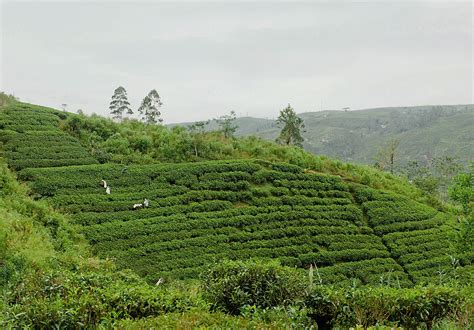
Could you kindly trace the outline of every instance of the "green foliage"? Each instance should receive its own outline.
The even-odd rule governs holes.
[[[229,115],[226,115],[222,116],[215,120],[217,123],[219,127],[219,131],[223,134],[225,138],[229,138],[233,137],[234,134],[238,127],[235,123],[236,117],[236,115],[235,111],[231,111]]]
[[[130,145],[128,140],[117,133],[115,133],[106,140],[101,146],[104,151],[108,153],[117,153],[126,154],[130,152]]]
[[[8,308],[3,318],[6,325],[10,324],[16,327],[33,327],[62,328],[89,327],[120,319],[138,319],[173,312],[181,312],[194,308],[205,308],[204,302],[197,296],[166,286],[150,286],[131,272],[117,272],[112,268],[108,270],[103,268],[96,269],[76,269],[72,271],[64,269],[37,274],[33,276],[28,276],[22,280],[21,284],[14,288],[14,294],[8,295],[7,300]]]
[[[416,328],[424,324],[430,330],[433,324],[441,320],[451,320],[456,322],[460,328],[468,328],[472,323],[472,316],[473,298],[469,288],[458,288],[438,286],[418,287],[410,289],[398,289],[383,287],[352,289],[338,289],[321,286],[317,286],[311,292],[304,303],[309,310],[308,315],[316,321],[319,328],[328,328],[336,326],[347,328],[357,325],[364,327],[372,325],[395,325],[408,328]]]
[[[55,264],[50,271],[28,275],[23,262],[15,261],[19,283],[10,288],[7,303],[8,308],[2,314],[6,326],[10,325],[29,327],[34,326],[61,327],[91,326],[99,324],[145,325],[162,324],[177,324],[177,315],[193,315],[192,309],[199,315],[209,315],[198,321],[196,315],[187,321],[199,324],[248,324],[268,324],[279,325],[290,324],[307,325],[311,322],[305,318],[306,313],[320,323],[321,309],[327,309],[315,293],[305,300],[306,312],[289,314],[273,309],[259,309],[256,302],[277,304],[296,304],[300,295],[296,295],[293,283],[302,291],[308,283],[297,270],[285,268],[277,265],[257,262],[244,263],[246,268],[234,267],[242,263],[228,262],[223,265],[232,265],[231,270],[239,270],[229,274],[229,268],[219,268],[222,273],[207,271],[204,276],[216,275],[211,278],[213,287],[224,290],[239,285],[235,295],[219,295],[224,299],[232,298],[248,306],[236,310],[244,316],[237,319],[210,314],[198,294],[193,294],[170,287],[151,287],[130,273],[117,272],[114,268],[107,268],[90,262],[82,266],[73,265],[65,267]],[[469,323],[469,306],[467,302],[449,294],[426,294],[420,296],[416,291],[382,290],[381,294],[372,293],[373,289],[365,288],[355,292],[342,290],[342,302],[334,298],[334,293],[326,294],[332,306],[339,306],[330,323],[349,327],[358,324],[373,324],[374,320],[380,323],[418,325],[422,322],[441,319],[454,319],[466,328]],[[346,245],[367,247],[374,238],[369,235],[358,235],[366,238],[362,240],[354,238],[350,242],[348,236],[330,234],[318,237],[316,243],[321,244],[331,242],[329,246]],[[337,264],[353,270],[362,270],[363,277],[369,277],[372,273],[379,276],[385,259],[371,259],[372,270],[368,265],[345,263]],[[328,267],[320,270],[324,282],[330,273]],[[116,223],[103,230],[111,234],[111,228],[116,228]],[[308,232],[308,235],[321,234],[319,227],[315,232]],[[203,293],[214,292],[208,287],[203,287]],[[210,238],[211,244],[216,244],[217,235]],[[165,254],[163,259],[167,262],[173,259]],[[396,309],[390,303],[395,296]],[[30,260],[39,261],[37,254]],[[117,231],[116,235],[122,235],[125,231]],[[142,319],[151,315],[156,319]],[[288,244],[286,236],[281,243]],[[250,302],[241,297],[253,298]],[[163,245],[158,250],[163,254]],[[383,318],[390,312],[390,318]],[[143,228],[150,225],[145,222]],[[162,218],[160,221],[173,219]],[[8,190],[19,189],[13,187]]]
[[[145,125],[134,120],[126,120],[119,124],[98,116],[85,117],[68,114],[68,118],[64,124],[64,130],[80,140],[81,144],[102,163],[109,162],[125,164],[147,164],[157,162],[182,162],[225,159],[247,159],[252,158],[263,159],[273,162],[284,162],[299,166],[311,171],[335,175],[339,175],[352,181],[365,184],[377,189],[383,188],[403,194],[412,198],[425,201],[426,197],[415,187],[396,177],[376,170],[370,167],[344,163],[321,156],[316,156],[296,147],[280,146],[276,144],[253,137],[234,139],[223,139],[221,133],[215,132],[204,132],[200,129],[187,130],[182,127],[177,126],[170,129],[160,125]],[[115,134],[129,141],[128,149],[121,146],[116,150],[109,148],[105,151],[104,143]],[[136,141],[142,140],[146,136],[146,147]]]
[[[139,318],[171,312],[182,312],[192,308],[207,309],[204,301],[196,294],[169,285],[151,286],[129,271],[120,272],[109,262],[90,258],[83,239],[67,221],[65,217],[53,211],[42,202],[33,201],[27,197],[27,190],[17,182],[11,172],[2,164],[0,168],[0,219],[0,289],[2,293],[0,297],[0,328],[61,328],[94,327],[100,324],[110,324],[111,320]]]
[[[121,121],[124,113],[129,115],[134,113],[133,112],[130,107],[130,103],[128,101],[126,89],[120,86],[115,89],[112,97],[112,101],[110,103],[109,110],[115,120]]]
[[[41,242],[47,236],[53,239],[50,243],[46,239],[44,245],[49,248],[48,244],[53,243],[52,248],[58,251],[67,252],[74,248],[82,251],[83,248],[79,243],[83,240],[68,223],[64,215],[52,211],[50,206],[43,202],[34,202],[26,197],[27,190],[16,181],[13,175],[7,168],[5,164],[0,163],[0,206],[5,215],[3,225],[4,232],[6,236],[4,241],[7,248],[13,251],[18,248],[24,252],[35,254],[36,249],[27,249],[35,244],[26,242],[31,238],[33,242]],[[43,252],[48,255],[52,253],[47,249]],[[37,235],[27,235],[32,232],[37,232]],[[12,252],[11,255],[16,254]]]
[[[286,108],[280,111],[280,114],[276,122],[277,126],[281,128],[281,131],[276,141],[284,145],[294,145],[298,147],[302,147],[303,137],[302,139],[301,133],[305,126],[302,119],[298,117],[292,107],[288,104]]]
[[[453,216],[441,213],[425,205],[396,194],[382,192],[368,188],[358,187],[354,190],[356,198],[362,205],[364,211],[368,218],[369,225],[373,228],[374,232],[382,238],[390,250],[393,257],[402,265],[414,282],[430,282],[434,280],[445,281],[445,277],[450,278],[456,277],[458,264],[454,262],[456,254],[450,243],[449,233],[454,222]]]
[[[13,103],[0,111],[0,138],[4,145],[5,155],[11,168],[18,170],[30,167],[45,167],[90,164],[98,163],[80,144],[77,140],[60,130],[59,126],[61,122],[67,115],[50,109],[40,108],[26,104],[20,103]]]
[[[254,138],[225,140],[220,133],[205,133],[203,127],[187,130],[178,126],[173,129],[126,120],[122,125],[96,116],[84,117],[20,103],[12,103],[0,111],[0,139],[6,160],[30,186],[31,191],[19,184],[3,164],[0,173],[0,288],[0,321],[2,327],[76,327],[151,326],[156,323],[179,324],[176,318],[183,313],[190,323],[215,326],[275,326],[310,327],[314,325],[307,315],[333,315],[325,324],[346,325],[384,323],[417,326],[424,322],[429,326],[438,320],[468,319],[470,305],[461,288],[459,296],[444,288],[402,290],[357,288],[363,285],[381,285],[399,289],[425,282],[438,283],[467,282],[472,273],[472,251],[465,250],[457,254],[447,239],[455,223],[451,217],[415,200],[423,201],[423,195],[417,190],[389,174],[308,154],[298,148],[280,146]],[[333,289],[305,295],[307,284],[302,268],[316,267],[317,284],[352,285],[352,290]],[[175,287],[172,278],[195,278],[204,271],[202,289],[191,286]],[[117,265],[91,258],[83,239],[76,230],[82,231],[99,257],[113,257]],[[215,309],[221,308],[243,316],[235,317],[209,313],[209,306],[201,297],[201,289]],[[135,210],[131,207],[147,198],[150,207]],[[104,178],[113,191],[109,196],[99,184]],[[395,296],[395,292],[401,292],[395,307],[384,300]],[[236,260],[225,262],[208,271],[208,265],[220,260]],[[150,286],[160,278],[165,278],[165,284]],[[67,217],[52,210],[51,205],[66,213]],[[135,275],[123,268],[134,268],[141,277]],[[170,164],[156,164],[158,160],[175,162]],[[341,316],[339,307],[351,312]],[[262,261],[242,262],[252,257]],[[186,161],[222,159],[193,163]],[[90,154],[106,164],[100,165]]]
[[[445,201],[448,199],[448,188],[451,184],[452,178],[463,170],[464,166],[460,161],[452,157],[444,156],[446,157],[436,157],[430,161],[429,165],[422,165],[421,162],[415,161],[410,162],[402,171],[413,184],[428,194],[436,196]]]
[[[415,161],[422,165],[428,165],[432,158],[454,157],[462,162],[467,162],[471,160],[474,153],[474,133],[472,129],[474,125],[474,104],[456,105],[400,107],[369,109],[354,111],[323,111],[300,113],[299,116],[304,120],[306,128],[304,148],[308,151],[317,155],[324,155],[346,162],[352,162],[360,164],[372,164],[380,147],[386,145],[391,138],[399,139],[401,142],[398,149],[399,153],[394,171],[400,170],[411,161]],[[275,120],[245,117],[237,119],[236,123],[239,127],[236,136],[247,136],[254,135],[272,141],[276,139],[280,132]]]
[[[265,308],[288,305],[303,297],[307,284],[302,273],[292,268],[280,266],[277,262],[266,263],[259,261],[236,262],[234,261],[223,261],[202,274],[202,289],[207,300],[211,304],[214,309],[221,310],[236,315],[246,306],[255,306],[258,308]]]
[[[159,110],[162,105],[161,99],[157,91],[153,88],[143,100],[138,110],[142,121],[148,124],[156,124],[163,121],[161,117],[161,113]]]
[[[6,106],[11,103],[18,101],[18,100],[15,96],[6,94],[7,93],[1,92],[0,93],[0,108]]]
[[[100,257],[115,257],[119,266],[132,268],[151,282],[156,281],[158,277],[177,278],[196,277],[207,265],[223,258],[239,260],[255,257],[281,260],[285,265],[303,267],[316,263],[322,268],[324,283],[347,282],[353,277],[365,283],[378,283],[381,275],[395,271],[403,285],[410,285],[410,281],[393,259],[382,242],[365,223],[360,208],[354,204],[349,185],[336,176],[306,172],[296,165],[255,161],[221,161],[192,163],[125,166],[112,164],[48,169],[26,169],[20,172],[20,179],[29,181],[34,192],[39,196],[47,197],[49,202],[64,212],[70,213],[75,222],[83,226],[83,231]],[[373,260],[388,261],[383,267],[360,263],[358,272],[347,270],[341,265]],[[133,204],[142,202],[146,197],[150,202],[148,209],[132,210]],[[104,178],[113,191],[107,196],[99,184]],[[428,212],[436,212],[427,207]],[[351,242],[350,246],[342,242]]]
[[[47,132],[52,142],[67,144],[43,150],[25,147],[21,151],[7,150],[9,161],[13,166],[25,156],[35,159],[29,166],[42,166],[43,162],[83,164],[82,157],[69,161],[63,157],[72,149],[77,156],[83,152],[80,146],[68,147],[78,139],[102,162],[131,163],[141,164],[161,160],[182,162],[202,158],[254,157],[258,155],[271,161],[225,161],[185,164],[133,166],[111,165],[70,167],[44,170],[28,169],[21,171],[20,178],[30,182],[36,197],[45,197],[60,210],[71,214],[76,224],[80,224],[99,255],[115,257],[120,267],[131,267],[150,281],[156,281],[159,276],[184,278],[197,276],[202,269],[219,258],[244,259],[250,256],[279,259],[286,265],[305,267],[315,263],[321,268],[324,283],[345,283],[353,278],[362,283],[378,283],[381,277],[396,277],[403,287],[414,281],[432,279],[440,272],[450,271],[449,248],[446,239],[428,251],[411,251],[403,258],[396,248],[386,248],[399,243],[379,240],[392,233],[431,230],[446,222],[445,216],[422,204],[415,203],[408,197],[388,197],[377,190],[363,201],[358,192],[353,194],[362,204],[368,218],[367,223],[352,196],[351,186],[338,176],[378,188],[386,187],[412,197],[422,196],[417,191],[388,174],[311,155],[298,148],[284,147],[254,139],[225,139],[213,133],[204,133],[204,124],[188,130],[178,127],[172,129],[128,120],[121,124],[97,117],[87,117],[68,114],[64,127],[73,137],[56,130],[62,121],[57,112],[27,107],[35,127],[51,126],[56,129]],[[43,135],[41,131],[31,131],[26,135],[3,130],[6,142],[25,143]],[[328,235],[352,242],[352,246],[326,241]],[[150,200],[150,208],[133,210],[133,204],[142,202],[146,198]],[[113,193],[107,196],[99,183],[104,178],[109,184]],[[392,257],[407,265],[411,279]],[[372,236],[375,244],[369,244],[361,234]],[[53,151],[48,160],[38,160],[41,155]],[[383,260],[379,269],[370,260]],[[292,163],[280,163],[279,158]],[[428,259],[421,263],[425,255]]]
[[[244,309],[241,316],[235,316],[220,312],[211,312],[200,310],[193,310],[182,313],[169,313],[156,317],[138,320],[124,320],[114,323],[114,327],[130,329],[147,329],[151,328],[170,329],[273,329],[296,329],[310,328],[315,324],[305,314],[305,310],[300,310],[291,306],[287,308],[279,307],[267,309],[259,309],[252,306]]]
[[[21,179],[30,181],[35,194],[49,198],[51,203],[65,212],[72,213],[76,223],[84,226],[84,232],[100,256],[116,258],[119,266],[131,267],[150,281],[156,281],[158,276],[185,278],[197,276],[205,266],[221,258],[244,259],[249,257],[278,258],[285,265],[304,267],[316,263],[321,269],[323,283],[347,283],[354,279],[364,284],[390,281],[392,285],[410,286],[412,282],[438,280],[441,271],[446,277],[454,268],[449,257],[454,255],[449,245],[445,228],[442,235],[427,239],[422,249],[411,243],[409,251],[395,233],[414,233],[423,238],[426,231],[443,226],[450,218],[423,204],[417,203],[405,196],[383,193],[373,189],[348,185],[339,177],[316,173],[291,164],[260,161],[217,161],[211,162],[137,166],[102,165],[49,169],[26,169],[19,174]],[[137,211],[132,209],[133,204],[141,202],[146,198],[150,200],[150,207]],[[112,195],[106,195],[98,184],[101,179],[106,179],[112,190]],[[368,217],[366,224],[358,206],[354,204],[351,189]],[[350,246],[328,240],[328,235],[351,242]],[[361,234],[371,235],[373,243],[369,243]],[[406,269],[401,268],[392,258],[397,259]],[[381,260],[379,267],[370,260]]]
[[[468,214],[474,210],[474,205],[473,207],[474,199],[474,164],[471,164],[471,168],[469,172],[461,173],[454,177],[453,182],[449,189],[450,196],[454,201],[459,203],[462,207],[465,214]]]
[[[461,222],[459,230],[455,236],[456,248],[461,254],[461,260],[466,264],[473,264],[474,232],[474,164],[471,164],[470,172],[461,173],[454,177],[452,186],[449,187],[449,192],[450,196],[453,200],[461,205],[463,214],[457,218]]]

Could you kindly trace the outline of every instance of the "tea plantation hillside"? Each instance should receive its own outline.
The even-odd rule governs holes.
[[[354,187],[339,177],[306,172],[300,167],[254,160],[235,160],[180,164],[135,166],[105,165],[77,166],[42,169],[25,169],[20,172],[20,179],[30,182],[33,192],[46,199],[58,209],[70,214],[74,222],[83,226],[83,231],[99,256],[115,258],[121,267],[130,267],[149,280],[154,281],[161,277],[197,277],[207,265],[221,259],[243,259],[254,257],[278,259],[285,265],[305,267],[315,264],[320,267],[321,279],[327,283],[338,283],[356,278],[363,283],[377,283],[381,281],[397,281],[403,285],[436,278],[440,271],[447,272],[451,270],[449,245],[444,224],[449,222],[448,216],[402,196],[374,191],[369,188]],[[134,210],[133,205],[141,202],[146,198],[150,200],[149,207]],[[112,189],[108,196],[99,184],[104,178]],[[354,196],[363,202],[362,207],[354,200]],[[421,245],[412,245],[415,240]]]
[[[253,257],[280,260],[283,265],[305,268],[316,265],[323,283],[346,283],[355,280],[363,284],[390,283],[405,286],[432,280],[453,270],[448,233],[453,222],[451,217],[404,195],[375,189],[353,181],[353,177],[334,175],[326,168],[325,173],[281,162],[252,159],[205,161],[187,163],[138,165],[98,164],[74,138],[60,128],[68,114],[45,108],[17,103],[0,112],[2,138],[9,167],[19,171],[18,178],[28,182],[34,197],[43,199],[70,217],[79,226],[99,257],[113,257],[121,268],[131,268],[151,282],[161,278],[195,278],[212,263],[224,259],[247,259]],[[150,206],[134,209],[134,205],[142,203],[147,198]],[[108,183],[111,193],[107,194],[101,184],[102,179]],[[373,182],[366,171],[362,181]]]
[[[449,207],[424,194],[402,179],[372,168],[345,163],[255,138],[226,138],[219,132],[196,132],[127,120],[119,124],[97,116],[88,117],[17,102],[13,99],[0,107],[0,275],[0,328],[209,328],[224,329],[343,328],[377,326],[412,328],[472,328],[472,252],[458,245],[465,241],[455,238],[462,228],[451,213],[444,213]]]
[[[47,167],[98,163],[80,144],[78,140],[64,132],[59,127],[60,121],[66,119],[67,114],[51,109],[15,102],[0,112],[0,138],[4,145],[4,156],[8,161],[10,167],[17,170],[29,167]]]

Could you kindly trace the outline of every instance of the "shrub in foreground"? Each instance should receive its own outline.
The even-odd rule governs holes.
[[[206,305],[196,294],[166,285],[154,286],[149,285],[133,273],[126,271],[116,272],[114,268],[107,270],[102,269],[78,270],[72,271],[64,269],[28,276],[7,294],[4,309],[3,322],[0,326],[24,328],[83,328],[94,327],[121,319],[137,319],[177,312],[181,313],[193,308],[206,310]]]
[[[367,287],[355,289],[337,289],[329,287],[319,286],[313,289],[306,299],[305,304],[309,310],[309,314],[318,324],[318,328],[327,329],[335,326],[350,327],[357,325],[361,325],[365,327],[373,325],[396,325],[411,329],[416,328],[424,324],[427,329],[431,329],[435,323],[445,320],[455,321],[462,328],[469,328],[472,317],[473,302],[472,295],[467,288],[459,288],[439,286],[418,287],[407,289],[398,289],[387,287]]]
[[[306,284],[304,276],[299,270],[282,266],[277,262],[273,261],[269,262],[253,261],[225,261],[216,265],[202,274],[202,287],[204,298],[211,304],[214,309],[221,310],[237,316],[245,306],[255,306],[259,308],[264,308],[289,305],[302,298],[305,294]]]
[[[169,313],[155,317],[148,318],[137,320],[123,320],[113,323],[112,327],[122,329],[315,329],[314,323],[311,319],[307,318],[303,311],[291,307],[285,308],[258,309],[252,307],[244,311],[243,314],[238,316],[230,315],[220,312],[211,312],[203,310],[192,310],[181,313]]]

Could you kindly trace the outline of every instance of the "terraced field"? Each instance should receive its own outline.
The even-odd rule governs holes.
[[[59,129],[62,113],[40,108],[33,111],[26,105],[17,105],[0,113],[0,130],[6,157],[10,166],[18,171],[19,180],[27,181],[36,197],[44,199],[69,216],[79,225],[99,256],[115,258],[119,266],[133,269],[152,283],[161,277],[178,278],[194,278],[210,263],[223,259],[246,259],[252,257],[279,259],[283,265],[306,267],[316,264],[322,283],[342,283],[357,280],[364,284],[369,283],[391,282],[403,286],[436,278],[452,269],[447,234],[448,216],[406,197],[376,190],[344,181],[341,177],[308,171],[294,165],[256,160],[209,161],[193,163],[140,165],[97,164],[77,141]],[[144,202],[145,198],[149,200],[149,207],[134,209],[132,205]],[[106,180],[111,190],[107,195],[100,180]]]
[[[66,118],[66,114],[52,109],[40,107],[22,103],[15,103],[0,111],[0,141],[4,143],[4,156],[12,168],[18,170],[30,167],[47,167],[98,163],[79,143],[76,139],[59,129],[60,121]]]
[[[362,207],[368,219],[368,223],[378,237],[381,237],[395,259],[405,270],[414,282],[427,282],[438,276],[443,276],[453,268],[452,252],[449,242],[449,233],[453,229],[448,225],[453,222],[452,216],[439,212],[423,204],[415,202],[404,196],[384,193],[367,187],[355,189],[355,195]]]
[[[105,165],[77,166],[43,169],[26,169],[20,172],[20,179],[30,182],[32,190],[66,213],[70,213],[76,223],[82,225],[84,232],[99,256],[116,258],[120,266],[132,268],[150,280],[168,276],[181,278],[196,277],[208,263],[224,258],[241,259],[250,257],[279,258],[283,264],[305,267],[316,263],[324,282],[339,282],[357,278],[364,284],[387,280],[397,280],[403,284],[437,275],[438,270],[449,268],[447,240],[440,239],[440,227],[446,220],[444,215],[426,206],[392,195],[376,193],[362,205],[370,220],[366,222],[363,211],[353,198],[350,185],[338,177],[306,172],[300,167],[254,160],[249,161],[220,161],[185,164],[135,166]],[[410,246],[417,252],[416,245],[404,246],[398,238],[413,236],[414,230],[427,230],[437,235],[428,236],[418,257],[422,265],[406,256]],[[134,210],[133,205],[141,202],[146,198],[150,200],[149,208]],[[104,178],[111,187],[111,194],[107,195],[99,184]],[[442,248],[437,254],[428,249]]]

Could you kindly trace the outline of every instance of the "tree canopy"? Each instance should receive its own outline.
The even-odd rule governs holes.
[[[159,109],[162,105],[161,99],[157,91],[153,88],[143,100],[138,110],[140,114],[141,120],[148,124],[155,124],[160,123],[164,120],[161,117],[161,113]]]
[[[288,104],[286,108],[280,111],[280,114],[277,120],[277,126],[282,128],[279,137],[275,140],[279,143],[285,145],[293,145],[298,147],[302,147],[302,143],[304,140],[301,134],[304,130],[304,126],[303,119],[299,118],[292,107]]]
[[[130,106],[125,88],[120,86],[115,89],[109,106],[110,112],[115,120],[121,121],[124,113],[129,114],[134,114]]]
[[[229,138],[232,137],[235,133],[238,127],[239,126],[235,124],[236,116],[236,115],[235,111],[231,111],[229,115],[225,115],[218,118],[216,121],[219,126],[220,130],[224,135],[225,138]]]

